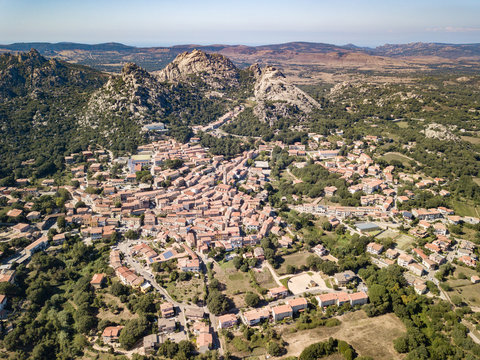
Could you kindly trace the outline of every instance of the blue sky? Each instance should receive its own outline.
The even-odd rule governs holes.
[[[44,41],[53,42],[65,41],[86,43],[119,42],[131,45],[145,46],[183,44],[240,44],[255,45],[299,41],[323,42],[341,45],[351,43],[362,46],[374,46],[386,43],[405,43],[418,41],[464,43],[480,42],[480,0],[405,0],[401,1],[379,0],[242,0],[175,0],[85,0],[81,1],[65,0],[0,0],[0,43]]]

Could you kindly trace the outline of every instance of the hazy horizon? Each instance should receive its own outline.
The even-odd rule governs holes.
[[[130,43],[118,41],[92,42],[62,41],[55,42],[43,41],[30,41],[4,42],[0,41],[0,45],[27,44],[32,43],[59,44],[63,43],[67,44],[98,45],[111,43],[115,43],[132,47],[143,48],[167,47],[182,46],[223,46],[221,45],[230,46],[250,46],[254,47],[284,44],[289,43],[322,43],[330,45],[341,46],[353,45],[355,46],[374,49],[376,47],[386,45],[397,45],[415,43],[427,43],[448,44],[459,45],[480,44],[480,40],[477,42],[472,42],[468,43],[464,42],[459,42],[423,41],[415,41],[402,43],[394,42],[388,42],[376,45],[369,46],[367,45],[361,45],[354,43],[341,43],[343,44],[336,43],[307,41],[301,40],[294,41],[277,42],[267,43],[216,43],[212,42],[198,43],[189,42],[181,43]]]
[[[168,46],[186,44],[208,45],[213,44],[227,44],[260,45],[300,41],[343,45],[350,43],[360,46],[374,47],[388,43],[434,42],[449,43],[480,43],[480,2],[473,0],[459,0],[453,3],[443,0],[407,0],[394,4],[379,0],[364,1],[344,0],[334,4],[326,1],[300,0],[294,2],[286,0],[274,0],[256,1],[251,0],[222,2],[217,0],[194,1],[186,0],[180,3],[169,0],[131,2],[123,0],[114,1],[110,0],[100,1],[86,0],[81,3],[53,0],[38,1],[28,0],[0,0],[0,43],[5,44],[20,42],[69,42],[95,44],[109,42],[116,42],[136,46]]]

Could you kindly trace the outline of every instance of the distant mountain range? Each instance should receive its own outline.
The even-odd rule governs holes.
[[[35,48],[42,55],[48,57],[55,57],[68,61],[91,66],[103,71],[120,72],[124,64],[128,62],[134,62],[150,71],[157,71],[163,68],[182,52],[198,49],[208,53],[219,53],[229,57],[237,66],[248,66],[255,63],[278,65],[317,65],[329,67],[338,67],[397,68],[423,64],[452,64],[478,62],[480,58],[480,43],[472,44],[419,43],[401,44],[388,44],[374,48],[360,47],[350,44],[342,46],[322,43],[296,42],[257,46],[233,45],[179,45],[168,47],[137,47],[129,46],[118,43],[108,43],[91,45],[65,42],[59,43],[18,43],[7,45],[0,45],[0,52],[23,52]]]

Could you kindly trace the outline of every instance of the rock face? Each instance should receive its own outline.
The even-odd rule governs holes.
[[[98,115],[119,114],[124,113],[132,117],[140,123],[147,121],[151,121],[164,115],[169,105],[167,99],[168,87],[162,84],[152,75],[145,70],[132,63],[128,63],[123,68],[120,76],[116,77],[111,77],[105,85],[98,91],[93,94],[88,104],[84,123],[93,126]]]
[[[460,139],[458,136],[452,133],[457,127],[453,125],[447,126],[441,124],[435,123],[430,123],[425,129],[421,131],[427,138],[435,138],[440,140],[455,141],[459,141]]]
[[[278,118],[286,118],[301,122],[313,109],[321,107],[315,100],[295,86],[289,83],[280,71],[272,67],[261,68],[256,64],[245,70],[238,70],[233,63],[222,55],[205,53],[201,51],[183,52],[161,71],[153,74],[132,63],[125,64],[119,76],[112,76],[105,85],[91,96],[81,123],[88,126],[95,127],[106,118],[112,119],[119,116],[130,119],[139,124],[155,121],[161,121],[171,113],[180,114],[185,112],[185,107],[199,109],[199,103],[206,104],[213,99],[219,99],[227,105],[241,93],[247,91],[257,103],[253,112],[259,119],[273,124]]]
[[[310,113],[313,109],[320,108],[320,104],[311,97],[297,87],[288,82],[284,75],[276,68],[269,66],[262,69],[256,64],[249,67],[256,79],[254,86],[254,95],[257,105],[255,108],[255,114],[262,120],[272,122],[274,117],[288,117],[296,113],[300,118],[306,114]]]
[[[238,79],[239,75],[236,67],[229,59],[222,55],[218,54],[208,54],[199,50],[194,50],[191,52],[185,52],[179,55],[161,71],[156,72],[157,78],[161,81],[173,82],[184,81],[188,81],[191,76],[198,76],[208,85],[216,89],[221,89],[238,85]]]

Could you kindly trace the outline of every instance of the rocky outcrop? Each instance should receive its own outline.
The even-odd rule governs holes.
[[[155,73],[157,77],[160,81],[173,82],[188,81],[193,77],[197,76],[204,82],[211,87],[215,89],[221,89],[238,85],[238,71],[234,64],[229,59],[222,55],[218,54],[208,54],[199,50],[194,50],[191,52],[185,52],[179,55],[169,64],[162,70]]]
[[[320,104],[311,97],[297,87],[290,83],[280,71],[274,67],[268,66],[262,69],[256,64],[249,67],[256,79],[254,86],[254,95],[257,105],[254,110],[256,115],[262,120],[271,122],[276,117],[289,117],[295,114],[299,119],[316,108],[320,108]]]
[[[162,84],[152,75],[145,70],[132,63],[128,63],[123,68],[120,76],[112,76],[103,87],[92,95],[87,108],[84,123],[93,127],[98,117],[104,117],[110,115],[126,114],[140,123],[154,119],[159,118],[164,115],[169,105],[167,100],[169,88]]]
[[[441,124],[435,123],[430,123],[425,129],[421,131],[428,138],[433,138],[441,140],[452,141],[459,141],[461,138],[454,134],[452,131],[456,130],[457,126],[453,125],[446,126]]]

